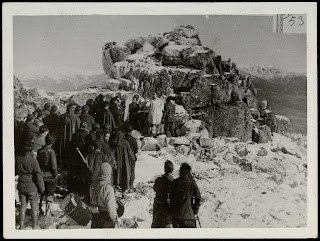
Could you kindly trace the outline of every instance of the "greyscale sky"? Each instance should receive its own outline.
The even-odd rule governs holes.
[[[13,21],[13,38],[14,74],[22,78],[33,76],[53,76],[80,74],[98,74],[103,73],[102,64],[102,47],[106,42],[113,41],[123,43],[132,37],[137,37],[143,35],[163,33],[173,30],[175,26],[186,25],[191,25],[199,30],[202,45],[212,48],[216,53],[221,55],[225,59],[231,58],[239,66],[273,66],[287,71],[300,72],[306,72],[307,64],[307,46],[305,34],[283,34],[273,33],[273,17],[264,16],[196,15],[155,16],[150,15],[132,16],[111,15],[107,16],[97,15],[85,15],[81,16],[14,16]]]

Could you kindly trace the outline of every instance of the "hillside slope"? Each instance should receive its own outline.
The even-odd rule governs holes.
[[[257,89],[259,94],[257,95],[258,100],[268,100],[271,111],[272,110],[277,114],[287,116],[292,122],[287,131],[292,132],[307,134],[307,77],[303,74],[286,72],[275,68],[261,67],[242,68],[239,70],[244,74],[250,76],[253,83]]]

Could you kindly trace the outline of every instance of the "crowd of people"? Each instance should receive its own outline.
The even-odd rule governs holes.
[[[138,96],[134,96],[132,102],[129,106],[129,121],[124,121],[124,104],[118,96],[112,98],[109,103],[101,93],[93,100],[88,100],[85,106],[69,104],[65,113],[60,114],[56,105],[45,104],[44,109],[38,109],[27,116],[24,122],[15,120],[15,139],[16,173],[19,177],[17,189],[19,193],[20,209],[20,229],[25,228],[25,216],[28,200],[31,205],[31,213],[34,229],[38,228],[38,215],[50,215],[54,195],[59,177],[59,170],[67,171],[67,187],[68,191],[79,195],[83,201],[98,208],[92,210],[92,228],[114,227],[117,221],[115,190],[123,194],[135,192],[134,186],[136,155],[139,150],[137,141],[131,134],[133,130],[141,130],[144,126],[141,120],[147,119],[148,134],[156,136],[165,132],[169,136],[175,136],[175,101],[168,97],[166,105],[155,93],[152,100],[145,104],[148,108],[147,117],[138,102]],[[181,165],[180,178],[172,181],[173,164],[166,161],[165,168],[165,175],[157,180],[154,187],[156,194],[154,209],[154,219],[152,227],[195,227],[195,215],[199,210],[200,193],[191,175],[191,167],[186,164]],[[45,210],[41,209],[43,199],[46,204]],[[179,211],[171,215],[173,209]],[[191,207],[192,198],[196,199]]]

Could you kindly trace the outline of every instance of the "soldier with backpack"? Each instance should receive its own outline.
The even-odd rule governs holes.
[[[40,200],[39,208],[40,212],[40,215],[44,213],[42,209],[42,201],[45,197],[46,203],[46,210],[45,214],[48,215],[51,213],[51,206],[53,202],[53,197],[58,181],[58,177],[57,162],[55,152],[52,148],[52,146],[55,141],[54,137],[52,135],[48,134],[45,139],[45,144],[42,148],[38,150],[37,155],[37,157],[41,172],[43,176],[45,188],[45,192],[41,195]]]

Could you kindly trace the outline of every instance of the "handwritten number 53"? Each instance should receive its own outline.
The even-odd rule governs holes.
[[[291,17],[289,21],[287,22],[292,24],[289,26],[293,26],[297,20],[294,19],[297,19],[297,17],[291,15],[293,14],[288,14],[287,16],[282,19],[285,19]],[[298,22],[299,26],[302,26],[304,23],[304,21],[302,16],[299,16],[298,18],[299,24]]]

